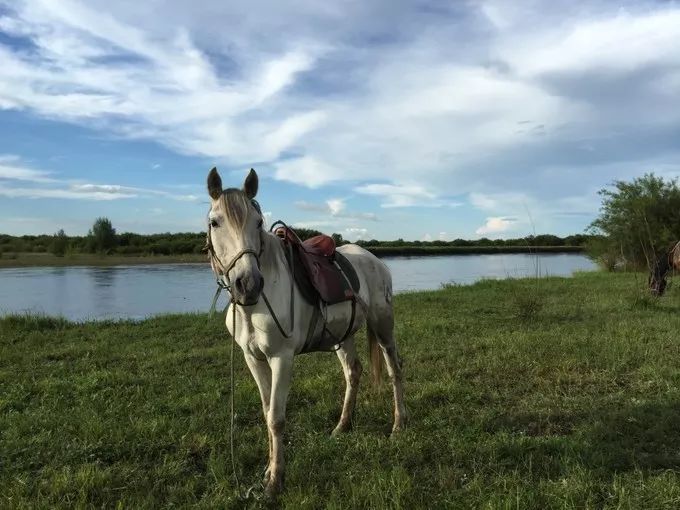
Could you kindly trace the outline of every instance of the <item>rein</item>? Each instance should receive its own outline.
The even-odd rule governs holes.
[[[234,390],[235,386],[234,373],[234,358],[236,338],[236,307],[254,306],[257,302],[250,305],[246,305],[237,301],[232,290],[232,284],[228,274],[243,256],[250,254],[255,257],[259,270],[260,266],[260,259],[264,250],[264,244],[261,232],[260,237],[260,248],[259,252],[249,248],[243,249],[234,256],[228,266],[224,265],[214,249],[211,239],[211,228],[209,224],[205,249],[209,254],[214,272],[218,275],[217,282],[218,287],[214,296],[209,315],[213,316],[218,298],[223,289],[229,290],[230,300],[232,307],[232,339],[230,351],[230,453],[233,475],[237,493],[240,493],[240,485],[237,473],[234,436],[235,424],[235,417]],[[294,330],[294,265],[292,261],[292,248],[289,247],[290,254],[286,256],[291,276],[290,301],[290,314],[291,319],[290,332],[285,332],[263,289],[261,295],[269,312],[282,336],[290,339]],[[218,268],[226,280],[219,277]],[[255,201],[254,205],[259,212],[259,207]]]

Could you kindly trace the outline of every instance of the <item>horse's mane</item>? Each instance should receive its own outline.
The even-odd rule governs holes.
[[[250,211],[249,205],[250,201],[246,195],[242,190],[235,188],[227,188],[222,194],[221,199],[227,220],[236,228],[242,230],[244,227]]]

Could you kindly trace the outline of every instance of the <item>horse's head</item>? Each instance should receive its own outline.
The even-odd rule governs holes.
[[[264,283],[259,264],[259,259],[262,248],[263,220],[258,204],[254,199],[258,189],[258,178],[256,172],[251,169],[241,189],[230,188],[223,191],[221,179],[215,167],[210,172],[207,180],[208,190],[211,200],[211,206],[208,217],[207,247],[210,257],[212,269],[229,288],[233,298],[242,305],[251,305],[258,302]]]
[[[667,284],[667,275],[669,270],[668,255],[664,254],[655,261],[649,275],[648,281],[650,292],[655,296],[661,297],[665,292]]]

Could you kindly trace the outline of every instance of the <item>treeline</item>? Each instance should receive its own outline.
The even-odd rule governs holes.
[[[483,247],[584,247],[596,237],[591,235],[579,234],[563,237],[547,234],[541,235],[533,235],[520,238],[500,239],[493,239],[483,238],[475,240],[457,239],[449,241],[436,240],[434,241],[406,241],[402,239],[398,239],[393,241],[379,241],[374,239],[365,241],[360,240],[355,243],[361,246],[380,247],[463,247],[461,248]]]
[[[102,249],[91,236],[39,235],[12,236],[0,234],[0,253],[52,253],[56,255],[62,255],[88,253],[97,253],[131,255],[168,255],[200,253],[205,243],[205,233],[167,233],[144,235],[126,232],[115,236],[115,243]]]
[[[128,255],[173,255],[200,254],[204,247],[206,235],[204,232],[194,233],[165,233],[145,235],[126,232],[118,235],[107,218],[98,218],[87,236],[67,236],[62,229],[54,235],[36,235],[13,236],[0,234],[0,253],[51,253],[58,256],[73,254],[94,253]],[[476,240],[457,239],[450,241],[406,241],[400,238],[394,241],[360,240],[355,243],[379,254],[457,253],[478,249],[482,252],[496,252],[502,249],[517,249],[524,251],[536,247],[552,248],[571,247],[575,251],[580,250],[596,236],[580,235],[563,237],[551,235],[540,235],[514,239],[494,240],[484,238]],[[295,230],[303,240],[321,233],[316,230],[300,228]],[[333,236],[338,246],[346,243],[341,234],[334,233]]]

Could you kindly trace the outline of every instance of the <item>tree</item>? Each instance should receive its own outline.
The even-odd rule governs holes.
[[[680,239],[680,189],[675,178],[667,181],[651,173],[635,179],[631,182],[615,181],[612,189],[602,189],[599,193],[602,198],[602,204],[599,217],[589,225],[590,233],[604,235],[590,251],[607,265],[612,265],[611,261],[623,259],[637,267],[649,267],[659,255],[670,248],[671,244]]]
[[[51,252],[56,256],[60,257],[64,256],[68,247],[68,238],[65,233],[63,229],[60,229],[53,237],[50,247]]]
[[[88,242],[91,252],[107,253],[116,247],[117,242],[116,233],[109,218],[101,217],[96,219],[91,230],[88,233]]]
[[[344,244],[345,244],[345,242],[342,235],[338,233],[333,233],[331,237],[332,237],[334,241],[336,246],[340,246]]]

